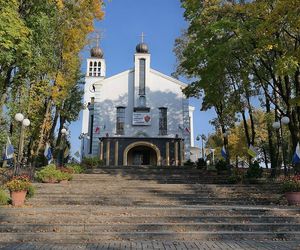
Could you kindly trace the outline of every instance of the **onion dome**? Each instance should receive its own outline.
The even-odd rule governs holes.
[[[136,47],[136,52],[139,53],[149,53],[148,45],[147,44],[142,42],[143,43],[139,43]]]
[[[102,48],[96,47],[92,48],[90,51],[91,57],[102,58],[103,58],[103,53],[101,49]]]

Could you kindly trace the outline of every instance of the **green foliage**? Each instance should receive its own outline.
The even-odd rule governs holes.
[[[261,178],[263,173],[263,169],[260,167],[258,162],[256,160],[254,163],[250,164],[250,165],[246,173],[245,177],[248,179],[256,179]]]
[[[99,159],[100,158],[96,156],[94,157],[87,157],[83,158],[82,163],[83,166],[88,169],[91,168],[96,168],[104,165],[104,162],[103,161]]]
[[[62,172],[56,168],[57,167],[53,164],[51,164],[44,167],[40,170],[36,172],[36,177],[39,182],[51,183],[58,182],[61,180],[62,180]]]
[[[30,186],[29,187],[27,191],[26,198],[27,199],[34,197],[34,196],[36,192],[36,188],[32,185]]]
[[[243,179],[243,173],[240,169],[234,168],[231,173],[231,174],[228,178],[228,183],[233,184],[241,183]]]
[[[76,174],[80,174],[85,172],[85,168],[81,165],[74,163],[70,163],[65,166],[68,168],[73,169],[74,173]]]
[[[283,193],[290,192],[300,192],[300,176],[298,175],[296,175],[292,177],[283,178],[285,179],[281,180],[281,189]]]
[[[188,159],[185,163],[184,161],[184,166],[193,166],[196,164],[193,162],[189,159],[189,161]]]
[[[229,170],[229,166],[228,168],[226,161],[222,160],[219,160],[215,165],[216,169],[218,172],[227,171]]]
[[[24,191],[25,189],[27,192],[32,185],[30,181],[28,176],[15,176],[9,181],[5,184],[5,187],[10,191]]]
[[[10,199],[9,196],[4,189],[0,188],[0,205],[6,205],[8,204]]]

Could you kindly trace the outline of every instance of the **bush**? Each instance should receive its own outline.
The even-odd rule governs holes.
[[[74,173],[77,174],[83,173],[85,172],[85,168],[82,166],[78,164],[72,163],[71,164],[67,164],[66,167],[67,168],[69,168],[73,169]]]
[[[184,162],[184,166],[194,166],[195,165],[194,162],[193,163],[190,159]]]
[[[72,180],[73,177],[72,174],[65,172],[61,172],[61,173],[59,177],[58,181],[62,181],[67,180],[68,181]]]
[[[36,172],[36,177],[39,182],[52,183],[60,181],[62,176],[62,172],[56,168],[57,167],[53,164],[51,164],[44,167],[39,171]]]
[[[4,190],[0,188],[0,205],[7,205],[9,203],[10,199],[8,195],[5,191],[6,190]]]
[[[256,160],[254,163],[250,164],[250,165],[246,173],[246,176],[244,176],[248,179],[257,179],[262,177],[263,169],[261,168],[260,167],[258,162]]]
[[[228,183],[232,184],[236,184],[242,182],[243,178],[243,174],[239,169],[235,168],[234,168],[231,174],[228,178]]]
[[[16,176],[14,177],[9,181],[5,184],[5,187],[10,191],[21,191],[25,190],[27,191],[32,185],[30,181],[28,176],[24,175],[20,176]]]
[[[228,167],[226,162],[223,160],[219,160],[216,164],[215,166],[218,172],[229,170],[229,167]]]
[[[27,198],[32,198],[35,194],[36,190],[34,186],[32,184],[27,191],[26,198],[29,199]]]
[[[103,160],[100,160],[99,157],[95,156],[96,157],[87,157],[83,158],[82,163],[82,165],[86,168],[95,168],[99,166],[103,166],[104,164]]]
[[[281,183],[281,189],[283,193],[290,192],[300,192],[300,175],[296,175],[292,177],[287,177],[282,180]]]
[[[196,166],[199,168],[207,167],[205,166],[207,165],[205,159],[201,158],[198,158],[197,163],[196,161]]]

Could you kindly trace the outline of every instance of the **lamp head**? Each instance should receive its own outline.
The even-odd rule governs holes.
[[[280,122],[277,121],[273,123],[272,126],[274,129],[279,129],[280,127]]]
[[[21,113],[17,113],[15,116],[15,120],[19,122],[22,122],[24,118],[24,115]]]
[[[285,116],[281,118],[281,120],[282,124],[286,125],[289,124],[290,120],[289,117]]]
[[[61,130],[61,134],[65,135],[67,132],[68,131],[64,128],[62,129]]]
[[[23,126],[28,127],[30,124],[30,120],[26,118],[27,119],[23,119],[22,124]]]

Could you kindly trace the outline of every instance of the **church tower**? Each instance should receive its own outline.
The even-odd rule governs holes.
[[[147,95],[146,91],[147,87],[147,83],[149,82],[150,68],[150,55],[149,51],[148,46],[144,41],[144,35],[142,32],[141,38],[142,36],[142,41],[136,47],[136,52],[134,56],[134,73],[135,71],[134,80],[134,107],[144,108],[147,107]]]
[[[106,67],[105,60],[103,57],[103,53],[97,42],[97,45],[90,50],[90,56],[86,62],[86,71],[84,91],[84,95],[83,99],[85,107],[82,114],[82,134],[84,134],[81,144],[82,150],[82,157],[88,154],[91,154],[91,143],[93,139],[93,133],[94,127],[93,129],[94,119],[94,104],[96,88],[96,84],[100,82],[105,79],[106,71]]]

